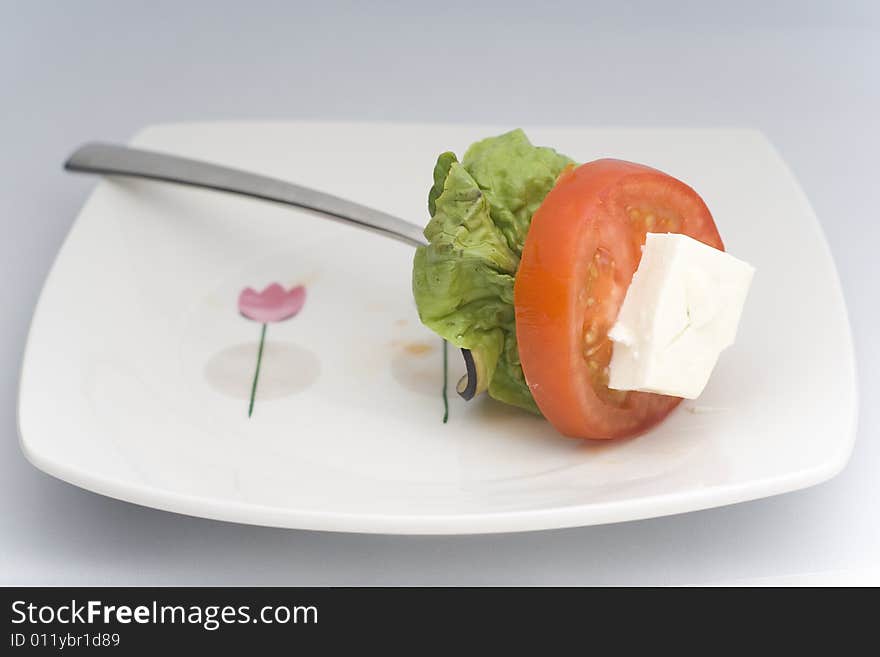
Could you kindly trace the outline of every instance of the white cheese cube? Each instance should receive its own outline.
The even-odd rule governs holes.
[[[641,261],[626,294],[617,319],[609,334],[614,344],[609,369],[609,387],[618,390],[637,390],[694,399],[701,394],[722,350],[734,342],[741,313],[754,272],[754,267],[723,252],[684,235],[648,233]]]

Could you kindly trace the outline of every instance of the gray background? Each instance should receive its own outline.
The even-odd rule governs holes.
[[[321,8],[296,3],[66,2],[0,2],[0,309],[0,584],[470,584],[489,583],[623,584],[706,583],[880,567],[880,451],[876,400],[880,391],[877,300],[878,170],[880,99],[880,3],[726,2],[588,3],[447,2],[439,3],[321,3]],[[18,371],[30,317],[49,265],[95,180],[62,174],[60,164],[72,147],[89,138],[124,140],[145,124],[168,121],[238,118],[366,119],[458,122],[742,126],[764,129],[798,176],[822,221],[838,265],[850,311],[860,372],[861,410],[858,441],[850,465],[838,478],[815,488],[774,498],[675,517],[600,527],[514,535],[434,538],[343,535],[239,526],[158,512],[91,494],[41,474],[26,462],[18,449],[15,416]]]

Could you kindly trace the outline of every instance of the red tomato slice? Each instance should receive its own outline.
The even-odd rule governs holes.
[[[614,322],[639,261],[647,232],[683,233],[723,251],[723,244],[709,210],[693,189],[671,176],[645,166],[619,160],[605,159],[584,164],[563,174],[533,216],[515,282],[516,337],[525,378],[542,413],[562,434],[575,438],[609,439],[636,435],[657,424],[673,410],[681,398],[648,393],[616,391],[607,387],[612,344],[607,334]]]

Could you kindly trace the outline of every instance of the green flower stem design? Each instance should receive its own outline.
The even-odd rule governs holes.
[[[262,326],[257,358],[256,368],[254,374],[251,391],[248,413],[248,418],[252,417],[259,376],[263,352],[267,327],[267,323],[263,323]]]
[[[443,339],[443,380],[442,395],[444,407],[443,424],[447,423],[449,414],[449,408],[447,392],[448,382],[448,342]]]

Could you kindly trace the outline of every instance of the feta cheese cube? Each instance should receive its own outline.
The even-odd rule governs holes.
[[[613,389],[645,391],[693,399],[701,394],[722,351],[734,342],[745,299],[754,273],[754,268],[748,264],[685,235],[648,233],[641,261],[626,294],[615,324],[609,332],[613,347],[609,370],[609,387]]]

